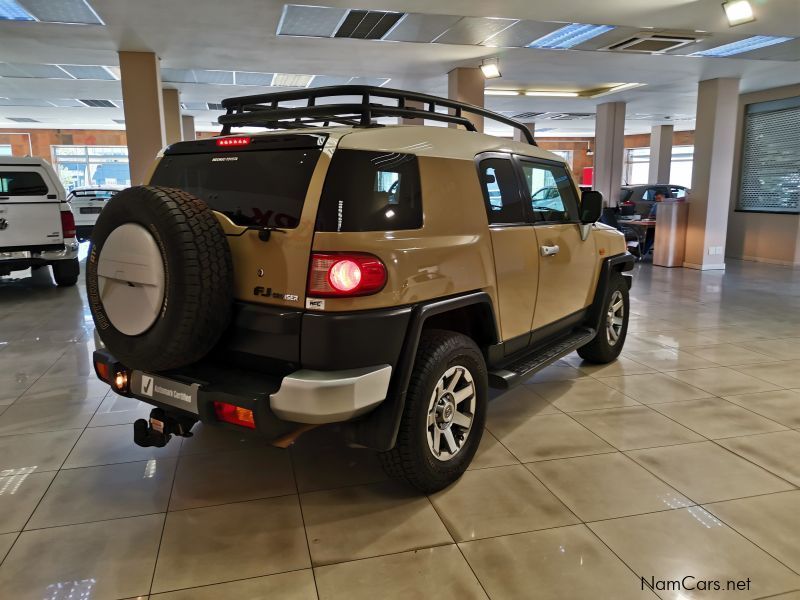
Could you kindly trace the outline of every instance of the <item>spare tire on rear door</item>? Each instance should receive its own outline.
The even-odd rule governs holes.
[[[111,199],[101,213],[93,230],[86,274],[88,300],[99,337],[113,356],[127,367],[150,371],[167,370],[196,362],[211,350],[229,323],[232,303],[233,271],[230,249],[221,226],[205,202],[181,190],[159,187],[141,186],[123,190]]]

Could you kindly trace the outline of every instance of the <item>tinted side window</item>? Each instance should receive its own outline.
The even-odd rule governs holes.
[[[524,178],[527,184],[530,195],[530,200],[533,217],[535,222],[568,222],[577,220],[577,201],[573,185],[565,168],[555,165],[523,161],[522,166]]]
[[[670,198],[684,199],[686,196],[686,189],[682,188],[675,187],[670,187]]]
[[[333,232],[384,231],[415,229],[422,227],[422,201],[417,157],[413,155],[352,150],[337,150],[334,154],[326,178],[317,215],[317,230]]]
[[[48,194],[47,186],[39,173],[32,171],[15,172],[11,171],[4,171],[0,173],[0,194],[6,195],[25,196],[43,196]]]
[[[512,224],[525,222],[524,211],[520,196],[518,182],[511,159],[489,158],[480,162],[479,173],[483,189],[489,224]]]

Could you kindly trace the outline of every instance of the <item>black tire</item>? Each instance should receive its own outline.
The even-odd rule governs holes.
[[[98,333],[111,354],[128,367],[151,371],[167,370],[196,362],[207,354],[217,342],[229,323],[232,309],[233,269],[230,250],[223,231],[210,208],[201,200],[181,190],[160,187],[140,186],[123,190],[107,202],[94,227],[87,263],[86,280],[88,301]],[[137,335],[126,335],[115,328],[105,311],[100,297],[98,283],[98,262],[105,241],[116,228],[129,223],[141,225],[151,234],[159,248],[165,274],[164,297],[159,314],[149,329]]]
[[[482,354],[472,339],[459,333],[437,330],[424,331],[420,340],[406,398],[395,448],[380,454],[382,466],[389,476],[406,482],[421,492],[430,493],[440,490],[457,480],[469,466],[479,445],[485,423],[488,391],[486,366]],[[469,370],[474,384],[476,400],[471,427],[459,451],[447,461],[438,460],[428,444],[428,411],[431,397],[440,378],[453,366],[462,366]]]
[[[77,282],[80,270],[79,264],[79,260],[76,258],[69,260],[61,260],[53,262],[52,265],[53,276],[56,283],[59,287],[65,287],[74,286]]]
[[[615,271],[611,277],[602,308],[600,327],[595,337],[587,344],[577,350],[580,357],[589,362],[603,364],[611,362],[617,358],[622,350],[626,338],[629,318],[629,297],[628,286],[623,276]],[[611,302],[617,292],[621,295],[623,303],[622,325],[617,339],[612,341],[608,329],[608,315]]]

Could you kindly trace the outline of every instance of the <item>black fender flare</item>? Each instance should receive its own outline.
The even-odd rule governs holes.
[[[586,321],[587,325],[599,331],[603,315],[602,310],[606,292],[611,280],[612,274],[616,272],[620,273],[632,270],[635,263],[635,260],[632,254],[627,252],[606,258],[602,263],[594,296],[592,303],[589,308]],[[632,282],[632,276],[624,276],[629,289],[631,288]]]
[[[485,305],[492,317],[494,333],[497,337],[499,330],[495,316],[494,306],[488,292],[477,291],[461,295],[419,304],[413,307],[402,349],[392,377],[386,399],[379,407],[361,419],[353,423],[351,433],[353,440],[356,444],[382,451],[387,451],[394,447],[405,403],[405,398],[412,371],[419,342],[426,320],[435,315],[474,305]]]

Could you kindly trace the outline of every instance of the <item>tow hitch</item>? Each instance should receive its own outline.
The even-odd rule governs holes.
[[[151,411],[149,420],[139,419],[134,422],[134,442],[140,447],[164,447],[174,435],[185,437],[193,437],[191,430],[197,419],[170,415],[160,408],[156,408]]]

